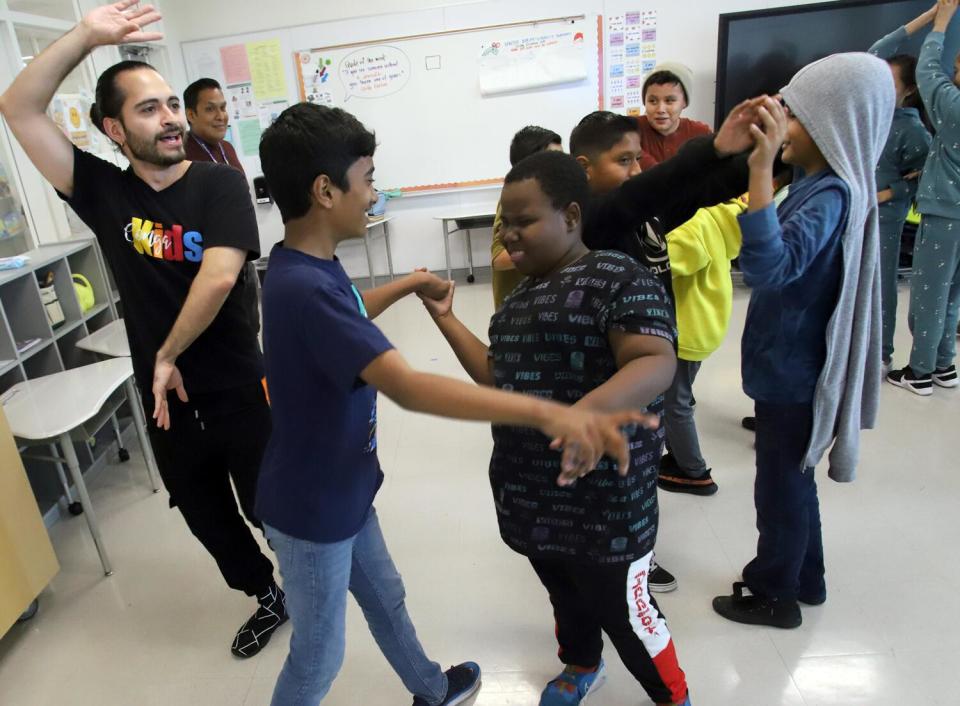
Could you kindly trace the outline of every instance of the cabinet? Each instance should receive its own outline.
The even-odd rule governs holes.
[[[26,476],[25,471],[1,406],[0,409],[0,636],[2,636],[40,593],[58,571],[59,566]]]
[[[95,355],[77,348],[77,342],[117,318],[118,297],[96,241],[90,238],[80,238],[40,247],[22,254],[30,258],[28,264],[21,269],[0,271],[0,401],[8,389],[19,382],[96,362]],[[42,512],[49,510],[61,497],[62,491],[56,476],[49,465],[26,461],[27,474]],[[82,469],[87,469],[102,459],[111,442],[109,427],[98,436],[76,445]],[[63,315],[63,322],[56,326],[50,325],[42,300],[37,275],[45,276],[49,272],[53,272],[53,283]],[[72,274],[82,274],[90,283],[94,292],[94,306],[86,311],[82,310],[73,282]]]

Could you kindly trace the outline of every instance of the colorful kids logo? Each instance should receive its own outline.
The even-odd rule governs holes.
[[[181,262],[185,261],[197,263],[201,262],[203,254],[203,236],[197,231],[183,232],[182,226],[174,225],[165,230],[163,225],[149,220],[134,217],[124,230],[125,240],[133,245],[137,252],[146,256],[168,261]]]

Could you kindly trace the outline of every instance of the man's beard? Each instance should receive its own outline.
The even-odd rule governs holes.
[[[163,167],[175,165],[185,160],[186,156],[182,141],[183,135],[183,129],[169,131],[148,139],[143,139],[128,131],[126,144],[132,156],[141,161],[158,166]],[[174,153],[161,153],[158,147],[160,138],[171,135],[181,135],[181,142],[180,149]]]

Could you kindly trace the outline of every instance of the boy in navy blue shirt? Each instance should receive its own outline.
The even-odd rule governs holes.
[[[315,706],[327,693],[341,665],[344,654],[346,595],[353,593],[381,650],[419,706],[459,705],[479,688],[480,668],[470,661],[444,671],[425,655],[405,607],[403,584],[386,547],[372,502],[383,478],[377,457],[376,390],[380,389],[403,408],[462,419],[486,420],[541,429],[554,449],[562,449],[557,483],[569,484],[595,467],[603,453],[624,462],[629,452],[620,427],[636,423],[656,423],[640,412],[602,414],[413,371],[370,320],[404,295],[416,292],[426,297],[443,298],[452,285],[422,271],[360,295],[333,254],[340,240],[362,237],[375,193],[372,186],[375,137],[346,111],[303,103],[287,109],[263,135],[259,152],[265,177],[285,223],[285,240],[272,251],[264,288],[264,347],[274,426],[261,471],[256,508],[279,563],[293,629],[290,650],[273,694],[273,706]]]

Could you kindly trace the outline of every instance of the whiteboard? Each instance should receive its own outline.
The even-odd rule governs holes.
[[[566,138],[582,116],[602,106],[602,17],[597,13],[569,12],[579,7],[577,2],[533,2],[522,11],[505,2],[498,16],[518,26],[480,29],[496,22],[499,3],[490,3],[479,18],[474,7],[424,10],[379,17],[375,23],[347,20],[183,43],[182,48],[189,82],[208,75],[227,87],[232,69],[228,64],[225,72],[222,50],[241,45],[275,43],[284,60],[282,69],[288,104],[308,95],[302,82],[301,57],[312,50],[335,46],[328,55],[330,76],[323,102],[347,109],[377,135],[376,172],[377,186],[385,190],[400,189],[407,193],[498,183],[509,169],[508,147],[514,133],[527,124],[541,124]],[[580,36],[578,43],[583,69],[572,71],[569,51],[562,62],[548,62],[563,67],[562,76],[544,85],[518,83],[518,90],[504,90],[503,80],[485,96],[481,90],[482,52],[490,44],[514,42],[527,37],[566,32]],[[398,89],[367,97],[347,93],[339,69],[358,54],[381,55],[386,46],[394,57],[402,56],[409,73]],[[248,118],[241,136],[238,120],[233,120],[231,137],[246,170],[252,175],[261,173]],[[545,23],[538,20],[576,15],[583,19]],[[258,110],[263,127],[276,109]]]
[[[299,51],[296,59],[301,100],[347,109],[378,135],[377,178],[386,187],[411,191],[476,185],[497,180],[509,169],[506,150],[514,133],[524,125],[541,123],[549,116],[549,127],[564,136],[586,113],[599,107],[600,95],[597,85],[598,26],[596,18],[552,22],[423,37],[397,38],[380,42]]]

